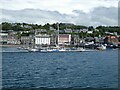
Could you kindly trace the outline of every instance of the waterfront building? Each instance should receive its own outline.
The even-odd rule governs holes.
[[[57,41],[57,35],[55,34],[51,34],[50,39],[50,45],[56,45]]]
[[[79,35],[72,35],[71,38],[71,45],[79,45],[80,44]]]
[[[50,36],[45,34],[44,35],[40,34],[38,35],[36,35],[35,38],[35,44],[38,45],[50,45]]]
[[[30,37],[28,36],[21,36],[21,40],[20,38],[21,44],[26,45],[26,44],[30,44],[31,40],[30,42]]]
[[[7,44],[16,45],[20,44],[20,40],[16,37],[18,36],[12,35],[8,35]]]
[[[70,45],[71,41],[71,35],[69,34],[59,34],[58,39],[58,44],[61,45]]]
[[[8,34],[9,33],[0,33],[0,44],[7,44]]]

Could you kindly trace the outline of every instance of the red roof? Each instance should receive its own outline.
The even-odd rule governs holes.
[[[111,38],[117,38],[115,36],[111,36]]]
[[[118,37],[114,36],[107,36],[107,38],[116,39]]]

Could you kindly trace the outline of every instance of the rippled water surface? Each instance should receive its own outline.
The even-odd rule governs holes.
[[[42,87],[55,88],[65,88],[72,87],[83,88],[87,87],[100,88],[116,88],[118,84],[118,50],[107,50],[105,51],[83,52],[74,52],[54,53],[50,53],[30,52],[4,52],[2,53],[3,67],[3,87],[9,88],[12,87],[18,88],[23,87],[38,88]]]

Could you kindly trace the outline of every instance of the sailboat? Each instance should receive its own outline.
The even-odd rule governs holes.
[[[34,29],[34,31],[33,42],[31,46],[31,47],[28,48],[28,51],[31,52],[35,52],[40,51],[38,50],[40,49],[36,48],[35,41],[35,37],[36,33]]]
[[[57,42],[55,47],[51,48],[47,47],[49,48],[41,49],[40,52],[76,52],[87,51],[83,48],[78,48],[74,49],[62,47],[59,46],[59,23],[57,23],[57,29],[58,27],[57,33],[58,31],[57,36]]]
[[[58,32],[57,30],[58,34],[57,35],[57,41],[56,46],[52,48],[48,48],[42,49],[39,51],[44,52],[65,52],[67,50],[65,48],[61,48],[59,45],[59,23],[57,23]]]

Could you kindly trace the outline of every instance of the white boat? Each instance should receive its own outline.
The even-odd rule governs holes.
[[[81,52],[84,51],[86,51],[86,49],[82,48],[78,48],[77,50]]]
[[[106,46],[104,45],[100,45],[100,46],[96,48],[99,50],[106,50]]]
[[[49,48],[45,49],[41,49],[40,52],[80,52],[87,51],[85,49],[81,48],[76,49],[72,49],[60,48]]]
[[[23,50],[25,48],[21,47],[16,48],[19,50]]]
[[[65,52],[66,50],[67,49],[57,48],[48,48],[46,49],[41,49],[40,52]]]
[[[27,50],[31,52],[36,52],[40,50],[35,48],[31,48]]]

